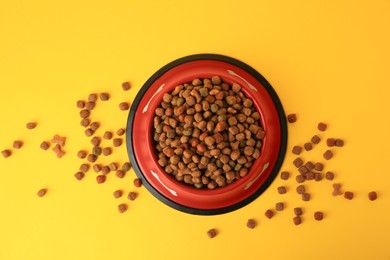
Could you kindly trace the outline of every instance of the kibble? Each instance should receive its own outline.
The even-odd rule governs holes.
[[[121,135],[125,134],[125,129],[123,128],[119,128],[116,132],[116,134],[119,136],[123,136]]]
[[[88,95],[88,101],[92,102],[96,102],[98,98],[97,94],[96,93],[92,93]]]
[[[312,143],[308,142],[304,144],[304,149],[307,151],[309,151],[313,149]]]
[[[345,191],[344,194],[344,198],[349,199],[347,200],[352,200],[354,196],[354,193],[349,191]]]
[[[8,149],[6,149],[1,152],[4,158],[7,158],[11,156],[12,155],[12,151]]]
[[[333,152],[330,150],[326,150],[324,154],[323,153],[323,158],[326,160],[330,160],[333,156]]]
[[[209,238],[213,238],[216,237],[217,233],[216,229],[211,229],[207,231],[207,235]]]
[[[295,123],[297,121],[297,117],[295,113],[291,114],[290,113],[287,117],[288,122],[291,123]]]
[[[122,203],[118,205],[118,209],[119,213],[125,213],[123,212],[127,211],[128,207],[127,204]]]
[[[98,158],[96,155],[92,154],[88,154],[87,159],[88,162],[94,163]]]
[[[138,196],[136,192],[129,192],[127,196],[127,199],[133,201],[138,197],[136,196]]]
[[[113,194],[114,198],[118,199],[118,198],[122,197],[123,193],[123,191],[121,190],[117,190],[113,192]]]
[[[92,141],[90,141],[93,146],[96,147],[100,145],[101,141],[100,137],[96,136],[95,136],[90,140]]]
[[[317,181],[317,182],[322,180],[323,178],[321,173],[317,172],[315,173],[314,174],[314,180]]]
[[[334,178],[334,173],[330,171],[328,171],[327,173],[326,171],[325,178],[325,179],[329,180],[333,180]]]
[[[302,208],[298,207],[295,207],[294,209],[294,213],[296,216],[300,216],[304,213],[303,212]]]
[[[318,127],[317,125],[318,130],[322,131],[326,131],[327,129],[327,124],[322,122],[318,123]]]
[[[79,171],[75,173],[74,176],[77,180],[82,180],[84,178],[85,174],[83,172]]]
[[[305,192],[305,193],[302,194],[302,200],[305,201],[310,201],[311,197],[310,194]]]
[[[100,126],[100,123],[98,122],[92,122],[89,127],[91,129],[95,132]]]
[[[279,194],[285,194],[287,191],[286,187],[284,186],[279,186],[277,189]]]
[[[373,201],[377,199],[377,192],[373,191],[372,191],[368,193],[368,197],[370,201]]]
[[[58,158],[62,158],[65,154],[65,150],[64,152],[59,144],[56,144],[52,150],[53,150],[57,157]]]
[[[118,170],[118,166],[117,163],[113,163],[115,162],[111,163],[110,162],[109,167],[111,171],[115,171]]]
[[[306,179],[305,176],[301,175],[297,175],[296,177],[296,181],[297,183],[301,183],[305,182]]]
[[[302,166],[303,164],[303,160],[302,159],[298,157],[299,158],[297,158],[293,161],[293,165],[298,168]]]
[[[84,127],[84,128],[88,127],[90,123],[90,119],[86,118],[84,118],[80,121],[80,125]]]
[[[302,220],[300,216],[295,216],[293,219],[293,223],[296,225],[300,225],[302,222]]]
[[[114,147],[118,147],[122,145],[122,141],[123,142],[121,138],[114,138],[113,141],[113,145]]]
[[[268,209],[267,211],[266,209],[265,216],[269,219],[270,219],[274,216],[274,212],[270,209]]]
[[[295,145],[292,150],[292,153],[296,155],[300,155],[302,152],[303,148],[301,146]]]
[[[290,173],[286,171],[282,171],[280,176],[282,180],[288,180],[290,175]]]
[[[314,144],[318,144],[321,140],[321,139],[318,135],[314,135],[311,139],[311,142]]]
[[[253,219],[248,219],[247,222],[246,226],[250,229],[254,229],[256,226],[256,221]]]
[[[127,91],[131,89],[131,86],[129,82],[124,82],[121,84],[123,91]]]
[[[104,156],[107,156],[111,154],[112,153],[112,149],[110,147],[106,147],[102,149],[102,152]]]
[[[326,143],[328,147],[332,147],[336,145],[336,139],[334,138],[327,138]]]
[[[37,124],[36,122],[29,122],[26,124],[26,128],[30,130],[36,128]]]
[[[314,164],[314,169],[318,171],[322,171],[324,167],[324,165],[322,163],[318,162]]]
[[[41,188],[37,193],[38,197],[42,197],[46,195],[48,190],[45,188]]]
[[[105,182],[106,180],[106,176],[104,175],[98,175],[97,177],[96,175],[96,180],[98,184],[101,184]]]
[[[142,186],[142,182],[141,179],[137,178],[136,177],[133,181],[134,186],[138,188]]]
[[[111,140],[113,136],[113,133],[110,131],[105,131],[103,135],[103,138],[107,140]]]
[[[277,204],[276,202],[275,209],[277,211],[283,211],[284,209],[284,203],[282,202],[278,202]]]
[[[121,102],[119,105],[119,109],[122,111],[124,111],[129,110],[130,106],[128,102]]]
[[[93,170],[97,173],[101,171],[102,170],[102,166],[99,164],[94,164],[93,166]]]
[[[101,171],[103,175],[108,175],[106,174],[110,173],[111,169],[110,170],[109,166],[102,166]]]
[[[102,94],[101,92],[99,96],[101,101],[105,101],[109,100],[110,96],[108,93],[104,92]]]
[[[344,193],[341,190],[341,184],[339,183],[333,183],[332,188],[333,186],[333,190],[332,195],[335,196],[341,195]]]
[[[65,137],[58,135],[54,135],[51,141],[53,143],[59,144],[62,147],[64,147],[66,142],[66,137]]]
[[[83,173],[85,173],[89,170],[90,166],[89,164],[84,163],[80,165],[79,170],[80,171]]]
[[[131,168],[131,164],[129,162],[125,162],[122,166],[122,170],[125,172],[128,172]]]
[[[90,115],[90,111],[86,109],[84,109],[80,111],[79,114],[81,118],[88,118]]]
[[[85,101],[81,100],[78,100],[76,103],[77,108],[83,109],[85,106]]]
[[[117,170],[115,174],[118,178],[124,178],[125,174],[126,173],[122,170]]]
[[[82,159],[86,158],[87,154],[87,152],[83,150],[79,150],[81,151],[78,151],[77,156],[78,158]]]
[[[318,221],[324,220],[323,219],[324,215],[323,212],[319,211],[316,211],[314,214],[314,219]]]
[[[94,109],[96,104],[97,103],[93,102],[89,101],[90,102],[85,103],[85,109],[90,111]]]
[[[17,140],[13,142],[13,148],[15,149],[19,149],[23,146],[23,142],[19,140]]]
[[[296,192],[299,194],[301,194],[305,193],[306,190],[304,185],[298,185],[296,188]]]
[[[344,145],[344,141],[341,139],[336,139],[335,142],[335,146],[339,147],[343,147]]]

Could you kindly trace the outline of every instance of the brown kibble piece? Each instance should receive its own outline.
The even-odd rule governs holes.
[[[134,186],[138,188],[142,186],[142,182],[141,179],[137,178],[136,177],[133,181]]]
[[[299,157],[297,158],[293,161],[293,165],[298,168],[302,166],[303,164],[303,160]]]
[[[294,214],[297,216],[299,216],[303,214],[302,208],[298,207],[294,208]]]
[[[284,203],[282,202],[278,202],[277,204],[276,202],[275,209],[277,211],[283,211],[284,209]]]
[[[119,178],[124,178],[125,174],[126,173],[122,170],[117,170],[115,175]]]
[[[128,82],[124,82],[121,84],[122,88],[123,91],[127,91],[131,89],[131,84]]]
[[[125,134],[125,129],[123,128],[119,128],[116,132],[116,134],[119,136],[123,136],[121,135]]]
[[[120,138],[114,138],[113,141],[113,145],[114,147],[118,147],[122,145],[122,139]]]
[[[106,147],[102,149],[102,152],[104,156],[107,156],[111,154],[112,153],[112,149],[110,147]]]
[[[216,229],[211,229],[207,231],[207,234],[209,238],[214,238],[217,234],[217,233]]]
[[[296,225],[300,225],[302,222],[302,220],[300,216],[295,216],[293,219],[293,223]]]
[[[318,130],[322,131],[326,131],[327,129],[327,124],[326,124],[322,122],[318,123],[318,127],[317,125]]]
[[[106,174],[110,173],[111,170],[109,166],[103,166],[101,169],[101,171],[103,175],[108,175]]]
[[[97,173],[101,171],[102,170],[102,166],[99,164],[94,164],[93,166],[93,170]]]
[[[118,168],[117,164],[113,162],[114,163],[110,163],[108,167],[109,167],[111,171],[115,171],[119,169]]]
[[[370,201],[373,201],[377,199],[377,192],[373,191],[372,191],[368,193],[368,197]]]
[[[301,175],[297,175],[296,178],[296,182],[299,183],[303,183],[305,180],[306,179],[305,176]]]
[[[286,171],[282,171],[284,172],[281,172],[281,179],[284,180],[288,180],[289,179],[290,173]]]
[[[302,194],[306,192],[304,191],[306,191],[304,186],[303,185],[299,185],[296,187],[296,191],[298,194]]]
[[[277,189],[279,194],[285,194],[287,191],[286,187],[284,186],[279,186]]]
[[[85,104],[85,109],[89,110],[90,111],[94,109],[96,104],[95,102],[90,102],[90,101]]]
[[[81,118],[88,118],[90,115],[90,111],[86,109],[84,109],[80,111],[79,114]]]
[[[92,102],[96,102],[98,98],[97,94],[96,93],[92,93],[88,95],[88,101]]]
[[[314,180],[317,181],[321,181],[323,178],[321,173],[317,172],[315,173],[314,174]]]
[[[26,128],[30,130],[35,128],[37,125],[37,123],[35,122],[29,122],[26,124]]]
[[[320,142],[321,138],[319,136],[315,135],[311,138],[311,142],[314,144],[318,144]]]
[[[44,150],[48,150],[50,147],[50,143],[46,141],[44,141],[40,144],[40,148]]]
[[[83,109],[85,106],[85,101],[81,100],[78,100],[76,103],[77,108]]]
[[[99,146],[101,142],[101,141],[100,137],[96,136],[94,136],[91,140],[91,144],[95,147]]]
[[[322,171],[324,167],[324,165],[322,163],[318,162],[314,164],[314,169],[318,171]]]
[[[89,164],[84,163],[80,165],[79,170],[80,171],[83,173],[86,173],[89,169],[90,168]]]
[[[80,125],[84,127],[84,128],[88,127],[90,123],[90,119],[86,118],[84,118],[80,121]]]
[[[8,149],[6,149],[1,152],[4,158],[7,158],[11,156],[12,155],[12,151]]]
[[[296,114],[289,114],[287,117],[288,122],[291,123],[295,123],[297,121],[297,117]]]
[[[47,193],[47,189],[45,188],[40,189],[37,193],[38,197],[42,197],[46,195]]]
[[[330,160],[333,156],[333,152],[329,150],[325,151],[325,153],[323,154],[323,158],[326,160]]]
[[[301,146],[295,145],[292,150],[293,155],[294,154],[299,155],[302,153],[303,148]]]
[[[274,216],[274,212],[270,209],[269,209],[265,212],[265,216],[269,219],[270,219]]]
[[[329,171],[327,173],[326,171],[325,178],[328,180],[333,180],[334,178],[334,173]]]
[[[56,144],[52,150],[54,151],[58,159],[59,158],[60,158],[64,156],[65,154],[65,152],[64,152],[59,144]]]
[[[347,192],[344,192],[344,198],[349,199],[347,200],[352,200],[354,196],[354,193],[349,191],[345,191]]]
[[[97,177],[96,175],[96,180],[98,184],[101,184],[105,182],[106,180],[106,176],[104,175],[98,175]]]
[[[92,122],[89,127],[91,129],[95,132],[100,126],[99,122]]]
[[[304,149],[307,151],[309,151],[313,149],[312,143],[308,142],[304,144]]]
[[[84,178],[85,174],[83,172],[79,171],[75,173],[74,176],[77,180],[82,180]]]
[[[130,106],[128,102],[121,102],[119,105],[119,109],[122,111],[124,111],[128,110]]]
[[[58,135],[54,135],[51,141],[53,143],[59,144],[62,147],[64,147],[66,142],[66,137],[62,137]]]
[[[19,149],[23,146],[23,142],[19,140],[17,140],[13,142],[13,148],[15,149]]]
[[[110,131],[105,131],[103,135],[103,138],[107,140],[111,140],[113,136],[113,133]]]
[[[254,229],[256,226],[256,221],[253,219],[248,219],[247,222],[246,226],[250,229]]]
[[[123,212],[127,211],[128,207],[127,205],[128,204],[122,203],[118,205],[118,209],[119,213],[125,213]]]
[[[77,156],[78,158],[83,159],[87,156],[87,152],[83,150],[79,150],[81,151],[78,151]]]
[[[343,147],[344,145],[344,141],[341,139],[336,139],[335,142],[335,146],[339,147]]]
[[[123,193],[123,191],[121,190],[117,190],[113,192],[113,194],[114,198],[118,199],[118,198],[122,197]]]
[[[323,212],[319,211],[316,211],[314,214],[314,219],[318,221],[321,221],[322,220],[324,216]]]
[[[137,193],[135,192],[129,192],[127,196],[128,199],[132,201],[134,201],[137,197]]]
[[[305,201],[310,201],[311,197],[310,194],[305,192],[305,193],[302,194],[302,200]]]
[[[328,147],[332,147],[335,146],[336,140],[335,138],[327,138],[326,143]]]
[[[131,164],[129,162],[125,162],[122,166],[122,170],[125,172],[128,172],[131,168]]]
[[[108,93],[104,92],[102,94],[101,92],[99,96],[101,101],[105,101],[109,100],[110,96]]]
[[[94,163],[98,158],[96,155],[92,154],[88,154],[87,158],[87,162],[88,160],[89,162]]]
[[[334,190],[333,190],[332,194],[333,196],[342,195],[343,193],[341,190],[341,184],[339,183],[333,183],[333,185],[332,186]]]

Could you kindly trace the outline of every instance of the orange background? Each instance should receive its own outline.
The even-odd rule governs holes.
[[[293,259],[390,259],[387,237],[390,231],[389,192],[390,175],[387,165],[390,142],[388,137],[390,105],[388,99],[390,93],[388,71],[390,67],[389,1],[306,1],[302,2],[276,1],[202,1],[189,2],[175,1],[70,1],[64,2],[40,1],[0,1],[0,150],[11,148],[13,140],[20,139],[25,145],[6,160],[0,155],[0,259]],[[258,70],[275,88],[287,113],[298,113],[298,122],[289,126],[288,152],[282,169],[293,172],[291,147],[309,141],[319,121],[328,122],[329,130],[319,135],[323,138],[340,137],[345,140],[346,146],[335,150],[335,158],[326,163],[325,169],[334,171],[344,190],[355,191],[355,197],[352,201],[332,196],[331,181],[309,182],[306,187],[312,196],[311,202],[303,202],[295,192],[296,183],[293,178],[285,182],[277,178],[265,193],[248,206],[227,214],[215,216],[195,216],[176,211],[159,202],[144,188],[138,189],[131,183],[135,175],[132,171],[122,180],[111,175],[105,184],[97,186],[94,172],[90,170],[84,180],[77,182],[73,176],[82,162],[76,155],[79,149],[90,149],[90,143],[84,135],[75,102],[94,92],[110,92],[111,100],[99,103],[91,117],[102,125],[96,134],[126,126],[127,113],[118,109],[119,102],[132,100],[145,81],[158,69],[174,59],[197,53],[218,53],[239,59]],[[50,139],[55,134],[67,136],[66,156],[58,160],[51,150],[43,151],[38,147],[41,141]],[[124,144],[110,156],[100,159],[102,163],[128,161]],[[138,198],[132,203],[124,197],[115,200],[111,193],[117,189],[139,192]],[[280,201],[286,202],[286,209],[269,221],[263,213]],[[322,141],[313,151],[302,155],[304,160],[318,160],[326,147]],[[299,227],[292,224],[293,210],[297,205],[304,208],[303,222]],[[367,201],[367,192],[377,189],[379,196],[376,202]],[[314,222],[313,213],[317,210],[325,211],[323,222]],[[117,212],[117,204],[127,202],[130,209],[122,215]],[[254,218],[259,225],[252,230],[245,227],[248,218]],[[133,89],[123,93],[120,84],[124,81],[131,81]],[[213,239],[206,237],[206,231],[211,228],[218,229],[218,236]],[[39,199],[35,193],[42,187],[48,187],[48,195]],[[38,122],[37,128],[30,131],[25,128],[26,122],[34,120]],[[281,185],[287,185],[288,194],[278,195],[276,188]]]

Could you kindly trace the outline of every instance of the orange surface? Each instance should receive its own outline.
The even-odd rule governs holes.
[[[390,142],[388,137],[389,85],[390,38],[388,33],[390,1],[319,1],[302,3],[283,1],[203,1],[188,2],[176,1],[76,1],[58,2],[38,0],[34,1],[0,1],[0,150],[11,148],[13,140],[20,139],[25,145],[6,160],[0,155],[0,234],[0,259],[273,259],[390,259],[387,238],[389,231],[390,174],[387,165]],[[326,163],[326,170],[334,171],[344,190],[355,191],[355,197],[352,201],[332,196],[331,181],[309,182],[306,187],[312,195],[311,202],[303,202],[295,192],[296,183],[293,178],[285,182],[278,178],[263,195],[244,208],[227,214],[215,216],[195,216],[176,211],[159,202],[145,188],[137,189],[131,184],[135,174],[131,171],[123,180],[109,175],[106,184],[97,185],[94,172],[90,170],[84,180],[77,182],[73,176],[82,161],[75,156],[79,149],[90,149],[89,140],[84,136],[75,102],[93,92],[110,92],[111,100],[99,103],[91,117],[102,125],[96,134],[126,126],[127,113],[119,110],[119,102],[132,100],[144,82],[158,69],[174,59],[196,53],[216,53],[231,56],[247,63],[264,75],[278,93],[287,113],[298,113],[298,123],[289,126],[289,150],[296,144],[302,144],[311,138],[319,121],[327,122],[330,130],[320,134],[321,138],[340,137],[345,139],[346,146],[335,150],[335,158]],[[66,156],[58,160],[51,150],[43,151],[38,147],[41,142],[52,138],[54,134],[67,136]],[[128,159],[124,145],[112,155],[101,159],[101,163],[124,162]],[[286,202],[286,209],[269,221],[263,213],[280,201]],[[132,202],[123,197],[115,200],[112,194],[117,189],[139,192],[138,198]],[[318,160],[326,147],[323,141],[312,152],[301,155],[304,160]],[[299,227],[292,224],[293,210],[297,205],[304,208],[303,222]],[[292,161],[295,157],[289,152],[281,169],[293,172]],[[367,201],[367,192],[377,189],[379,196],[376,202]],[[326,216],[322,222],[313,221],[313,212],[323,210]],[[129,80],[134,88],[128,92],[121,91],[120,83]],[[245,227],[248,218],[256,219],[258,226],[252,230]],[[211,228],[218,229],[218,236],[213,239],[206,237],[206,231]],[[123,214],[118,214],[118,203],[128,203],[129,209]],[[29,121],[38,121],[38,127],[28,131],[24,125]],[[46,197],[38,198],[36,194],[41,187],[49,188]],[[279,195],[276,188],[286,184],[287,194]]]

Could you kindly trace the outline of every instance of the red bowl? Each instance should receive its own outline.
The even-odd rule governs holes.
[[[271,183],[279,171],[285,155],[287,140],[287,127],[285,114],[277,94],[263,76],[245,63],[226,56],[211,54],[199,54],[181,58],[170,63],[159,70],[146,82],[137,95],[133,103],[128,117],[126,139],[129,158],[137,175],[142,181],[145,187],[157,198],[164,203],[178,210],[192,214],[209,215],[225,213],[235,210],[248,204],[260,195]],[[153,120],[156,109],[162,101],[164,93],[171,92],[177,85],[189,82],[196,78],[210,78],[218,74],[222,80],[230,84],[237,83],[241,85],[243,91],[253,102],[260,114],[260,123],[266,133],[263,143],[260,157],[254,161],[248,175],[228,185],[211,190],[207,189],[198,189],[178,181],[172,176],[164,172],[163,168],[158,164],[158,160],[153,139]]]

